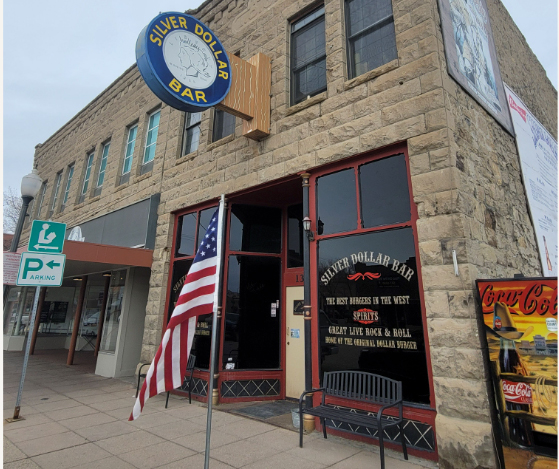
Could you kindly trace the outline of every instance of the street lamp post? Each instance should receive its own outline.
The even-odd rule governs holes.
[[[29,204],[34,198],[40,190],[42,184],[42,180],[39,176],[36,169],[33,169],[32,172],[22,178],[21,189],[22,205],[14,235],[9,252],[16,252],[19,243]]]
[[[21,188],[22,200],[23,201],[16,228],[10,249],[10,252],[16,252],[27,213],[28,207],[30,203],[38,193],[42,185],[42,181],[38,174],[36,169],[33,169],[31,173],[22,178]],[[19,417],[21,399],[30,348],[30,340],[28,339],[24,360],[23,368],[13,418],[7,421],[17,421]],[[29,329],[33,329],[39,295],[40,287],[36,287],[34,302],[29,324]],[[4,291],[4,298],[5,300],[7,290],[5,286]],[[23,294],[20,301],[25,301]]]

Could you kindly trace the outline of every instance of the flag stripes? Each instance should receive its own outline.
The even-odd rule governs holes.
[[[217,275],[219,258],[218,257],[217,234],[219,214],[219,208],[215,213],[188,273],[159,348],[151,364],[129,419],[134,420],[139,417],[147,400],[154,395],[180,387],[184,379],[188,358],[192,345],[198,316],[213,313],[216,296]]]

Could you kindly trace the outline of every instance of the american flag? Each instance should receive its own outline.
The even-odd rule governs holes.
[[[191,349],[198,316],[212,313],[214,309],[214,303],[217,299],[216,288],[218,282],[219,262],[219,229],[218,225],[219,213],[219,207],[214,214],[206,232],[202,239],[193,263],[188,273],[159,348],[152,362],[129,419],[134,420],[139,417],[148,398],[163,392],[169,391],[180,387],[184,379],[188,359]]]

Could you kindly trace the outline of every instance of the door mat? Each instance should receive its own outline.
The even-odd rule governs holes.
[[[232,412],[249,416],[257,419],[264,420],[286,414],[291,414],[291,410],[297,407],[299,403],[282,400],[280,401],[273,401],[256,404],[252,404],[249,406],[236,409]]]

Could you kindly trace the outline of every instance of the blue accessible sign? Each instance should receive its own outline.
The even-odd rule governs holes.
[[[201,112],[222,101],[229,91],[231,84],[231,68],[226,51],[216,35],[204,24],[192,16],[176,12],[167,12],[157,16],[141,31],[136,44],[136,59],[139,70],[149,88],[164,102],[177,109],[187,112]]]

